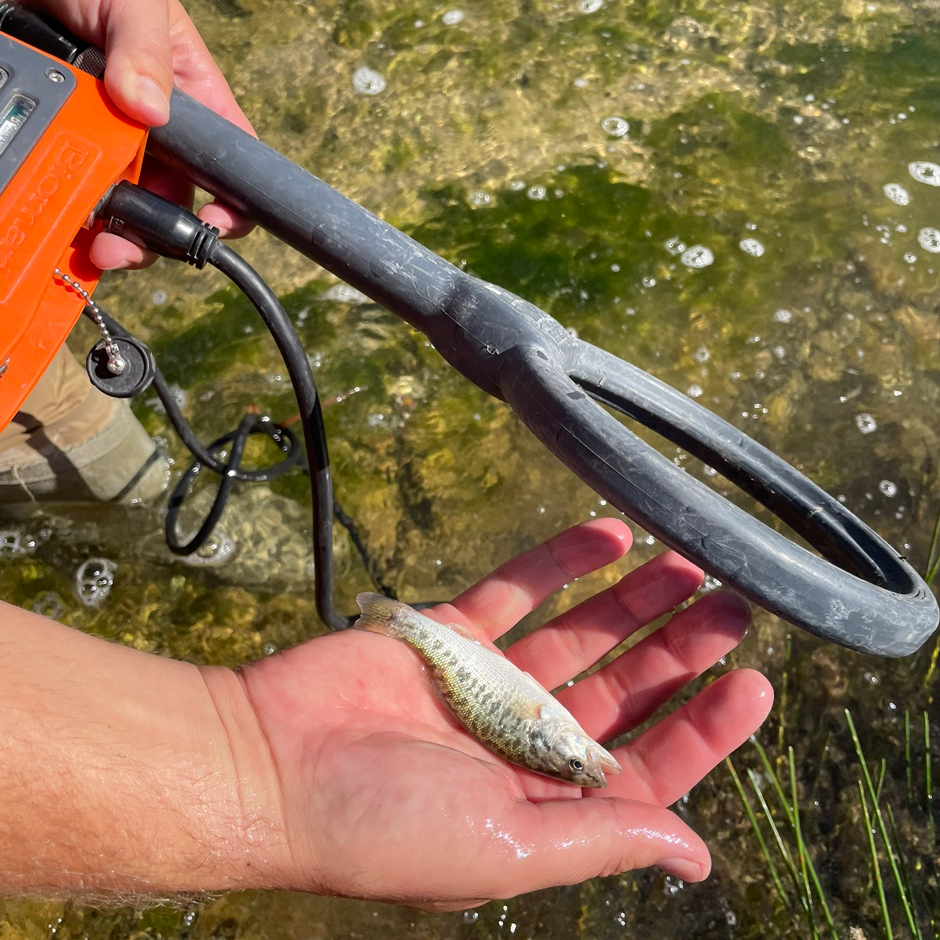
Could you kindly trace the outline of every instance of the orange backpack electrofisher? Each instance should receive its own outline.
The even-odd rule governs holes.
[[[119,180],[138,180],[148,130],[122,115],[107,97],[101,81],[8,36],[0,36],[0,430],[7,425],[52,359],[80,315],[86,302],[70,282],[91,293],[102,273],[89,261],[89,248],[96,230],[84,227],[104,194]]]

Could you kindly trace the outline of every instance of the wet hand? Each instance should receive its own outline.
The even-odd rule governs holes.
[[[248,120],[238,106],[229,87],[179,0],[23,0],[24,6],[50,13],[77,35],[105,50],[107,63],[104,81],[110,97],[126,115],[148,126],[162,126],[169,118],[169,94],[174,84],[239,127],[254,133]],[[140,267],[151,263],[156,257],[126,240],[104,232],[93,241],[92,262],[101,269]],[[188,181],[153,164],[145,164],[141,184],[163,196],[188,207],[193,204],[194,188]],[[209,203],[199,211],[200,219],[220,229],[223,236],[240,237],[250,232],[253,224],[220,203]]]
[[[657,724],[613,752],[624,768],[621,777],[609,776],[608,790],[581,790],[503,762],[466,733],[432,691],[419,659],[403,642],[351,630],[319,639],[250,666],[241,673],[244,687],[267,743],[280,794],[277,827],[283,829],[287,861],[278,866],[288,887],[449,909],[655,864],[689,882],[706,878],[711,864],[705,844],[683,821],[667,809],[760,726],[773,702],[770,686],[759,674],[743,669],[723,676]],[[713,592],[675,615],[666,625],[593,674],[566,685],[631,635],[690,597],[701,583],[701,571],[673,553],[665,553],[508,648],[506,656],[549,688],[563,687],[557,696],[593,738],[606,742],[634,728],[741,641],[750,620],[745,604],[732,594]],[[426,612],[441,621],[461,623],[486,643],[498,638],[563,584],[620,558],[630,547],[630,531],[621,523],[607,518],[576,527],[506,564],[451,603]]]

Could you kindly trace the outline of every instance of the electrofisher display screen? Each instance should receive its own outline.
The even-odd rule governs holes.
[[[0,156],[4,153],[26,121],[29,116],[36,108],[36,101],[22,94],[15,94],[7,104],[0,116]]]
[[[76,88],[76,79],[69,69],[57,60],[33,48],[14,41],[0,33],[0,194],[4,191],[37,143],[48,130],[65,102]]]

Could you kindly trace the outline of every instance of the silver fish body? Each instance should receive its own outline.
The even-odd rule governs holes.
[[[503,656],[478,642],[460,627],[441,625],[406,605],[374,593],[362,593],[357,598],[362,614],[353,627],[398,638],[416,650],[429,666],[439,694],[463,726],[484,745],[503,758],[538,773],[583,787],[607,787],[605,771],[619,774],[622,770],[613,756],[585,733],[574,718],[542,685]]]

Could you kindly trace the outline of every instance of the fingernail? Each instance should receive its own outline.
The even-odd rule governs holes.
[[[147,123],[156,126],[164,125],[169,120],[169,104],[168,97],[162,89],[151,77],[144,75],[138,75],[136,83],[137,96],[147,114]]]
[[[658,867],[659,867],[668,873],[684,881],[695,882],[703,880],[706,874],[701,864],[685,858],[671,858],[658,861]]]

